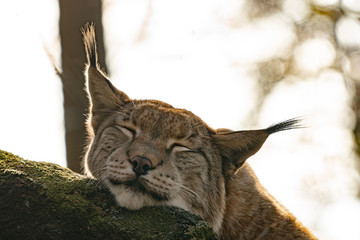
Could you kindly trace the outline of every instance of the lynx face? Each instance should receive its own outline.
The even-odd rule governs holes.
[[[218,206],[224,206],[224,180],[222,176],[222,170],[221,161],[211,141],[212,130],[207,127],[201,120],[191,113],[185,110],[176,109],[167,104],[157,101],[138,101],[134,100],[117,107],[108,117],[104,118],[95,130],[95,135],[88,152],[86,162],[87,172],[105,182],[115,196],[119,205],[131,209],[138,209],[144,206],[159,205],[170,205],[183,208],[211,220],[214,225],[220,220],[223,213],[222,207],[209,211],[209,206],[213,201]]]
[[[194,114],[182,109],[177,109],[165,103],[154,100],[133,100],[120,90],[116,89],[98,68],[94,28],[90,26],[83,32],[88,62],[86,70],[87,88],[90,102],[89,117],[87,124],[90,137],[83,168],[87,174],[104,182],[114,195],[120,206],[130,209],[139,209],[144,206],[163,205],[177,206],[200,216],[210,224],[225,239],[231,239],[235,236],[246,236],[242,234],[263,234],[259,228],[265,224],[261,221],[255,221],[254,218],[274,218],[278,216],[287,216],[286,213],[279,213],[276,209],[279,204],[272,204],[271,199],[265,199],[260,186],[248,167],[238,173],[238,171],[248,158],[257,152],[270,134],[280,131],[295,128],[297,120],[293,119],[272,126],[266,129],[249,131],[213,130]],[[260,204],[258,212],[251,203],[264,200],[265,204]],[[267,209],[272,209],[270,213],[258,214]],[[246,229],[250,225],[252,230]],[[269,221],[273,227],[273,222]]]

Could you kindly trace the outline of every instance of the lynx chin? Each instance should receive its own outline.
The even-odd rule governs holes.
[[[98,62],[94,25],[87,25],[83,30],[84,43],[88,61],[85,72],[90,105],[87,127],[90,137],[84,162],[85,173],[104,182],[114,195],[119,205],[129,209],[136,210],[146,206],[166,205],[179,207],[200,216],[211,225],[221,239],[316,239],[309,231],[287,210],[264,189],[246,161],[251,156],[259,150],[269,135],[281,131],[299,127],[297,119],[291,119],[260,130],[234,131],[223,129],[214,130],[190,111],[175,108],[168,104],[157,100],[135,100],[130,98],[123,92],[115,88],[100,69]]]

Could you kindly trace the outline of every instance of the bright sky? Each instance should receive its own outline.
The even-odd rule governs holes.
[[[351,109],[353,93],[345,86],[342,74],[328,67],[336,60],[334,45],[325,38],[313,38],[303,42],[295,51],[295,61],[303,75],[289,77],[277,85],[266,100],[256,123],[250,121],[258,96],[253,62],[288,55],[288,47],[295,38],[290,19],[300,21],[307,16],[308,10],[303,0],[286,0],[284,4],[285,14],[270,16],[264,19],[231,27],[230,20],[246,21],[236,14],[242,9],[244,1],[232,0],[224,4],[222,0],[177,1],[153,0],[150,8],[148,0],[125,1],[105,0],[104,5],[104,22],[108,69],[114,84],[133,98],[150,98],[162,100],[175,106],[191,110],[214,128],[222,127],[236,129],[266,127],[275,122],[303,115],[309,128],[278,134],[270,137],[260,152],[249,160],[264,186],[322,239],[360,239],[360,204],[356,196],[359,178],[354,166],[356,159],[351,131],[354,126],[354,115]],[[52,162],[66,166],[63,127],[62,92],[60,79],[56,76],[44,48],[48,48],[54,56],[55,61],[59,61],[60,47],[58,32],[58,6],[56,0],[19,1],[7,1],[7,6],[0,8],[0,26],[3,33],[0,43],[2,79],[0,83],[0,149],[12,152],[27,159]],[[341,43],[350,46],[358,46],[360,42],[360,24],[352,18],[343,18],[336,27]],[[342,0],[343,4],[352,9],[360,9],[356,0]],[[325,5],[330,1],[316,0]],[[147,15],[150,20],[144,24]]]
[[[50,161],[65,165],[65,149],[63,131],[62,93],[61,80],[57,77],[44,49],[46,46],[55,53],[59,55],[58,28],[58,19],[59,15],[57,2],[46,0],[38,1],[14,0],[2,5],[0,9],[0,27],[2,34],[0,41],[0,50],[1,54],[0,65],[2,76],[0,83],[0,107],[1,111],[0,126],[0,148],[25,158],[41,161]]]

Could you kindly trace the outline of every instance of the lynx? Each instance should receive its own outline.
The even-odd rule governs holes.
[[[94,25],[88,25],[83,30],[85,48],[88,61],[85,72],[90,103],[89,115],[87,126],[90,137],[84,164],[85,173],[104,182],[113,194],[120,206],[134,210],[147,206],[166,205],[179,207],[200,216],[211,225],[221,239],[315,239],[307,229],[290,213],[282,206],[262,187],[251,168],[245,161],[259,150],[269,135],[273,133],[298,127],[298,119],[293,119],[273,125],[266,129],[245,131],[233,131],[225,129],[214,130],[190,111],[175,108],[168,104],[157,100],[135,100],[130,98],[123,92],[114,87],[101,70],[98,65]]]

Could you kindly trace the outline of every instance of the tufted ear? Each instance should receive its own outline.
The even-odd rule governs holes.
[[[121,106],[130,101],[129,97],[121,91],[115,88],[102,72],[99,70],[96,44],[95,35],[95,29],[93,24],[87,24],[82,30],[83,38],[86,52],[87,60],[87,64],[85,72],[86,79],[87,85],[87,90],[89,97],[90,104],[90,108],[89,112],[92,126],[95,130],[98,124],[101,120],[104,117]]]
[[[286,121],[273,125],[266,129],[257,130],[241,131],[219,130],[213,137],[215,143],[219,150],[221,157],[222,157],[223,173],[226,178],[230,177],[235,174],[248,158],[256,153],[262,146],[270,134],[281,131],[298,128],[301,127],[298,125],[299,121],[298,119],[291,119]]]

